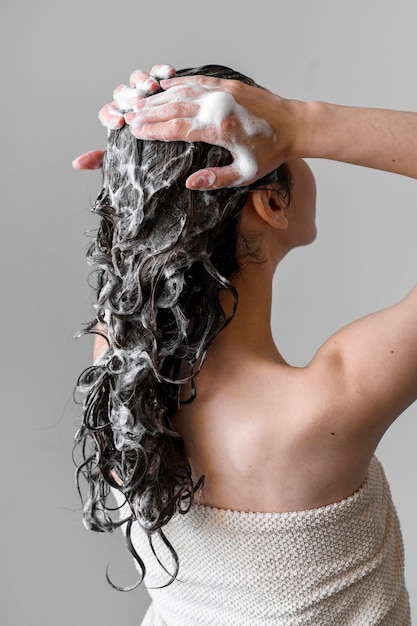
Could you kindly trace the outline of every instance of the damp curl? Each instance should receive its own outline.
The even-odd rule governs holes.
[[[127,523],[127,543],[144,575],[146,568],[132,546],[129,529],[135,519],[151,539],[157,532],[168,546],[162,530],[175,513],[186,513],[193,504],[194,494],[203,481],[203,476],[195,485],[182,439],[172,426],[172,418],[182,403],[192,401],[195,395],[194,379],[202,366],[209,345],[232,319],[238,304],[238,294],[232,281],[242,267],[242,238],[239,232],[241,211],[251,190],[270,186],[280,192],[284,202],[288,202],[291,186],[288,169],[284,165],[249,187],[211,191],[191,191],[184,186],[188,176],[199,169],[227,165],[233,159],[226,149],[202,143],[164,142],[136,140],[126,126],[109,134],[103,165],[103,186],[92,209],[101,219],[98,231],[88,250],[87,258],[95,273],[95,318],[82,333],[102,333],[108,346],[95,363],[81,374],[76,388],[83,396],[82,422],[75,440],[79,455],[76,474],[78,487],[83,499],[84,525],[91,530],[105,532]],[[255,81],[220,65],[178,71],[179,76],[201,74],[235,79],[253,85]],[[112,487],[121,491],[130,507],[131,518],[115,521],[112,515],[113,506],[109,499]],[[219,297],[221,290],[227,290],[233,295],[234,307],[228,314],[222,308]],[[177,564],[174,548],[169,546]]]

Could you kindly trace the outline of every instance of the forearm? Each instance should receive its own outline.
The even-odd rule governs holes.
[[[294,103],[295,119],[299,119],[297,132],[295,130],[292,151],[295,157],[314,158],[321,158],[344,162],[401,174],[417,179],[417,113],[377,109],[347,107],[318,102]]]
[[[132,101],[133,110],[125,116],[117,109],[118,101],[104,107],[101,120],[112,129],[127,121],[135,137],[142,140],[203,142],[223,147],[232,154],[233,162],[227,166],[204,168],[190,175],[186,182],[190,189],[215,189],[250,184],[261,178],[286,161],[298,158],[321,158],[344,162],[397,173],[417,178],[417,113],[377,109],[349,107],[317,102],[301,102],[283,98],[267,90],[248,85],[238,80],[221,79],[210,76],[182,76],[160,81],[163,91],[153,95],[149,92]],[[101,151],[95,151],[76,160],[75,167],[84,168],[99,167],[101,160]],[[118,88],[115,93],[124,97],[135,90],[131,88]]]

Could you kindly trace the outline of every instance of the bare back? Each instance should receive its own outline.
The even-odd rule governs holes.
[[[211,349],[196,383],[197,397],[194,402],[181,408],[174,418],[174,425],[183,437],[195,477],[205,474],[204,504],[219,508],[265,512],[279,512],[312,508],[341,500],[354,492],[363,481],[376,446],[387,428],[415,400],[417,389],[414,364],[417,358],[417,339],[411,331],[417,319],[417,292],[415,288],[405,299],[393,306],[357,321],[332,336],[322,347],[306,368],[294,368],[285,363],[278,353],[261,351],[247,344],[230,344],[227,336]]]
[[[183,437],[192,466],[195,480],[203,473],[205,478],[202,503],[218,508],[247,511],[278,512],[309,509],[340,500],[354,492],[363,481],[377,441],[371,436],[359,446],[356,437],[346,428],[344,418],[331,408],[334,404],[334,389],[326,388],[326,380],[319,380],[326,371],[318,372],[319,367],[295,368],[266,359],[250,357],[245,361],[237,357],[235,367],[204,367],[197,383],[197,399],[179,410],[174,419],[174,425]]]

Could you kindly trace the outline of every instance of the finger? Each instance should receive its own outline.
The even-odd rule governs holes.
[[[141,140],[160,141],[188,141],[187,137],[188,135],[189,129],[186,125],[182,119],[181,123],[182,131],[177,128],[170,122],[153,124],[155,123],[131,125],[131,132],[134,137]]]
[[[75,169],[84,170],[89,170],[100,169],[102,166],[104,151],[102,150],[94,150],[85,153],[79,156],[73,160],[72,165]]]
[[[216,77],[205,76],[201,75],[195,75],[189,76],[179,76],[167,79],[162,79],[160,82],[161,87],[165,90],[171,89],[174,87],[187,87],[185,88],[194,87],[203,87],[207,89],[218,89],[220,84],[224,80]]]
[[[142,70],[138,69],[133,72],[130,76],[130,87],[136,89],[138,93],[137,96],[143,96],[152,94],[160,88],[158,80],[146,72]]]
[[[186,188],[193,190],[202,190],[211,188],[216,182],[216,173],[209,169],[204,170],[200,170],[192,174],[186,181]]]
[[[99,112],[99,118],[102,124],[108,128],[113,130],[121,128],[125,123],[123,115],[117,106],[117,102],[113,102],[105,105]]]
[[[135,110],[153,109],[163,105],[190,102],[197,102],[199,98],[204,95],[205,92],[200,88],[191,88],[186,89],[183,87],[176,87],[168,91],[164,91],[151,95],[144,99],[139,99],[134,105]]]
[[[136,86],[137,82],[142,82],[150,77],[150,74],[141,69],[136,69],[138,70],[133,71],[130,75],[129,81],[132,88]]]
[[[166,104],[155,107],[138,108],[139,110],[125,114],[125,119],[128,124],[132,126],[153,123],[160,123],[173,121],[177,119],[182,119],[193,118],[198,115],[198,112],[200,107],[198,103],[188,102],[174,102],[170,101]]]
[[[192,174],[186,181],[186,188],[193,190],[214,190],[222,188],[228,188],[242,186],[250,183],[250,181],[243,180],[240,174],[236,169],[233,164],[227,166],[200,170]]]
[[[233,146],[225,140],[225,138],[217,133],[215,128],[208,126],[206,127],[196,126],[193,119],[178,118],[166,122],[156,123],[150,123],[131,125],[131,132],[137,139],[159,141],[166,141],[201,142],[222,147],[233,153]]]
[[[149,123],[134,125],[130,124],[132,134],[138,139],[144,140],[165,141],[202,142],[227,147],[223,139],[213,135],[212,128],[200,128],[195,126],[193,119],[188,119],[178,118],[173,120],[161,123]]]
[[[113,96],[116,107],[119,111],[119,115],[123,111],[129,111],[133,109],[133,103],[136,99],[138,95],[136,88],[132,88],[125,85],[120,85],[113,91]]]
[[[172,66],[164,64],[157,64],[152,67],[150,71],[150,75],[160,80],[164,79],[168,79],[174,77],[176,73],[176,71]]]

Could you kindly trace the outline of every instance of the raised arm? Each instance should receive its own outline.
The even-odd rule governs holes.
[[[405,175],[417,179],[417,113],[381,109],[346,107],[319,102],[311,102],[304,105],[305,121],[302,125],[302,131],[293,142],[293,150],[296,156],[329,159]]]
[[[403,300],[388,308],[374,313],[354,322],[337,332],[324,343],[309,366],[312,375],[318,377],[317,390],[327,398],[327,413],[342,426],[342,430],[349,435],[369,438],[370,445],[375,446],[387,428],[407,407],[417,399],[417,286]]]
[[[135,136],[144,139],[204,141],[227,147],[236,159],[230,167],[210,170],[212,177],[205,173],[209,188],[242,184],[236,166],[241,151],[249,153],[257,165],[255,178],[259,178],[283,162],[296,158],[324,158],[417,177],[417,113],[376,109],[347,107],[319,102],[301,102],[282,98],[264,89],[249,86],[239,82],[201,77],[185,77],[162,81],[164,92],[138,102],[137,111],[126,116]],[[188,187],[200,186],[201,173],[189,179]],[[210,107],[210,101],[217,103],[217,107]],[[248,176],[244,182],[253,182]]]
[[[417,286],[402,301],[386,309],[363,318],[342,329],[330,338],[317,353],[310,366],[312,372],[318,371],[328,399],[327,406],[330,414],[336,416],[344,432],[352,436],[353,442],[368,440],[370,446],[375,445],[387,428],[417,397]],[[417,178],[417,113],[337,106],[323,103],[309,103],[305,106],[310,134],[304,136],[304,143],[294,148],[307,157],[320,157],[374,168]]]
[[[248,184],[268,173],[282,163],[295,158],[325,158],[417,177],[417,113],[378,109],[347,107],[319,102],[301,102],[283,98],[263,88],[253,87],[238,81],[202,76],[189,76],[160,79],[160,85],[165,91],[151,95],[157,87],[153,74],[137,71],[131,75],[130,87],[120,86],[114,91],[114,101],[101,109],[99,116],[103,124],[109,128],[119,128],[127,120],[135,137],[143,139],[170,141],[200,141],[226,147],[235,160],[227,167],[205,169],[195,173],[187,180],[187,186],[193,189],[211,189]],[[93,151],[74,160],[74,167],[90,169],[100,166],[101,151]]]

